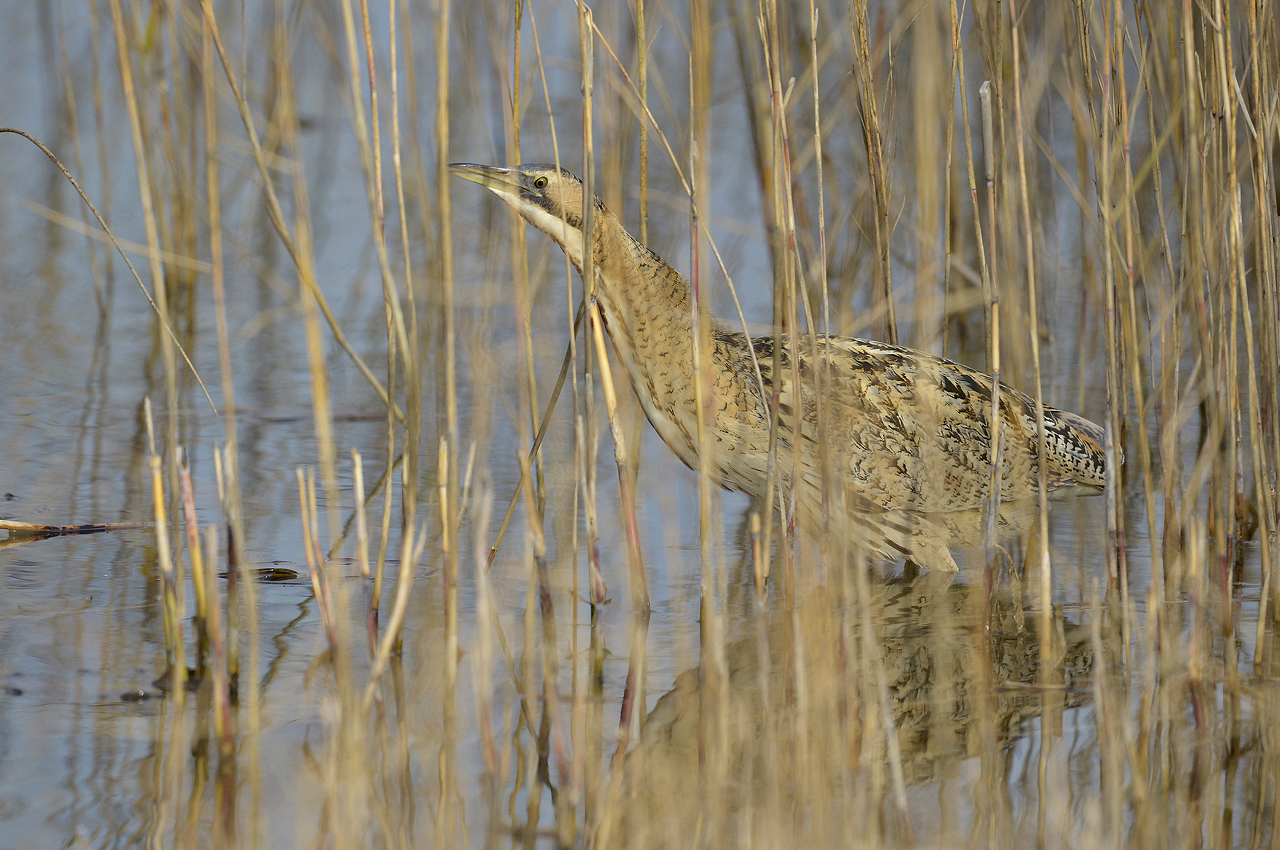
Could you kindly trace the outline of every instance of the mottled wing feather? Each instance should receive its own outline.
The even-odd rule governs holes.
[[[991,436],[990,425],[991,379],[979,372],[944,359],[877,342],[852,339],[819,339],[817,357],[802,344],[800,357],[802,440],[809,443],[801,454],[813,454],[818,440],[818,398],[827,406],[828,462],[844,472],[849,487],[871,503],[939,513],[981,507],[989,490]],[[1101,486],[1104,479],[1100,428],[1078,416],[1046,407],[1045,413],[1049,487],[1077,484]],[[1034,492],[1036,477],[1035,407],[1031,398],[1006,386],[1001,393],[1001,430],[1004,448],[1000,495],[1005,499],[1023,498]],[[788,361],[781,373],[780,411],[793,425],[796,405],[792,369]],[[761,357],[762,371],[772,371],[772,345],[755,339],[756,355],[769,354],[768,368]],[[806,469],[807,486],[820,485],[820,469]],[[784,424],[783,434],[795,431]]]

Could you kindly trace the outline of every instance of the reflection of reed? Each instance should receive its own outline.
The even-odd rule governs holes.
[[[887,785],[891,749],[882,733],[887,704],[905,785],[916,785],[953,776],[960,763],[978,754],[984,741],[1003,748],[1024,734],[1025,722],[1054,705],[1054,711],[1084,703],[1088,691],[1077,686],[1094,665],[1088,629],[1059,621],[1052,637],[1057,664],[1047,678],[1053,686],[1035,687],[1039,671],[1039,637],[1022,618],[1019,601],[1005,596],[992,600],[990,642],[984,642],[982,588],[950,585],[948,576],[932,572],[917,580],[882,583],[873,590],[874,634],[865,636],[855,604],[821,588],[793,613],[774,617],[755,635],[726,646],[727,685],[716,699],[701,667],[683,672],[646,718],[639,744],[629,753],[619,814],[629,838],[660,847],[695,827],[700,819],[717,820],[731,830],[787,823],[807,811],[838,809],[853,793]]]

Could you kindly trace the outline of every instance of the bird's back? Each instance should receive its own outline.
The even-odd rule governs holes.
[[[772,338],[751,339],[750,345],[768,396],[777,390],[781,423],[779,434],[779,467],[784,478],[794,463],[797,411],[800,418],[798,449],[802,491],[820,488],[822,463],[843,477],[843,484],[870,507],[935,512],[966,510],[980,507],[986,499],[991,466],[991,378],[959,364],[927,354],[872,341],[833,337],[800,337],[798,368],[792,363],[791,346],[785,346],[780,369],[775,374]],[[1048,480],[1050,489],[1070,485],[1101,487],[1104,483],[1105,460],[1101,428],[1077,415],[1045,407]],[[1004,443],[1000,498],[1014,500],[1032,496],[1037,486],[1035,405],[1029,397],[1004,385],[1001,391],[1001,432]],[[723,391],[732,394],[751,392],[743,383],[757,383],[753,371],[741,368],[750,358],[744,336],[734,367],[721,369]],[[752,444],[768,438],[763,404],[754,421]],[[798,399],[794,386],[798,370],[801,388]]]

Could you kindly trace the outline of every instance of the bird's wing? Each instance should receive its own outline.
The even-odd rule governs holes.
[[[850,485],[873,502],[932,512],[967,510],[983,505],[989,490],[991,458],[990,408],[992,384],[990,376],[944,359],[882,343],[856,339],[820,338],[815,359],[812,343],[807,354],[802,340],[801,355],[803,438],[820,444],[819,409],[825,407],[829,468],[843,470]],[[1045,413],[1050,488],[1076,483],[1101,487],[1103,472],[1100,428],[1082,417],[1047,407]],[[1030,495],[1035,485],[1035,407],[1029,396],[1002,386],[1001,415],[1005,444],[1002,474],[1002,498],[1018,498]],[[795,405],[791,370],[783,370],[781,400]]]

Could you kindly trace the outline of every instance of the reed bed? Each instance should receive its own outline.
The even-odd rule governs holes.
[[[146,481],[153,500],[168,698],[155,730],[157,793],[146,827],[148,846],[280,846],[273,819],[293,823],[285,843],[315,847],[1272,846],[1277,840],[1276,497],[1280,388],[1280,15],[1270,0],[1187,3],[792,3],[468,4],[215,2],[155,4],[87,3],[93,52],[85,68],[63,61],[77,167],[97,145],[106,213],[143,232],[141,282],[154,300],[159,381]],[[897,341],[997,373],[1001,384],[1105,422],[1110,480],[1093,509],[1043,501],[1020,542],[996,545],[992,510],[986,545],[959,580],[864,568],[835,542],[798,533],[782,510],[725,497],[704,476],[682,478],[651,434],[610,356],[595,308],[574,321],[583,288],[559,253],[479,193],[450,185],[448,161],[556,161],[579,174],[636,235],[689,274],[698,306],[782,333],[822,331]],[[268,290],[298,330],[296,381],[307,381],[315,455],[295,459],[301,552],[290,552],[314,590],[306,694],[272,693],[273,645],[261,629],[262,572],[244,555],[262,526],[245,515],[238,391],[261,367],[239,344],[227,310]],[[262,751],[269,699],[316,720],[288,806],[273,795]],[[214,416],[200,388],[208,385],[220,423],[216,504],[196,505],[184,421]],[[125,114],[136,180],[111,179],[103,114]],[[382,443],[344,443],[351,397],[377,411]],[[336,227],[364,243],[357,281],[323,244]],[[81,72],[92,81],[93,117],[74,107]],[[364,197],[334,190],[333,172],[348,172]],[[517,502],[510,532],[493,548],[509,499]],[[1060,545],[1068,525],[1089,545]],[[107,281],[121,270],[93,259]]]

